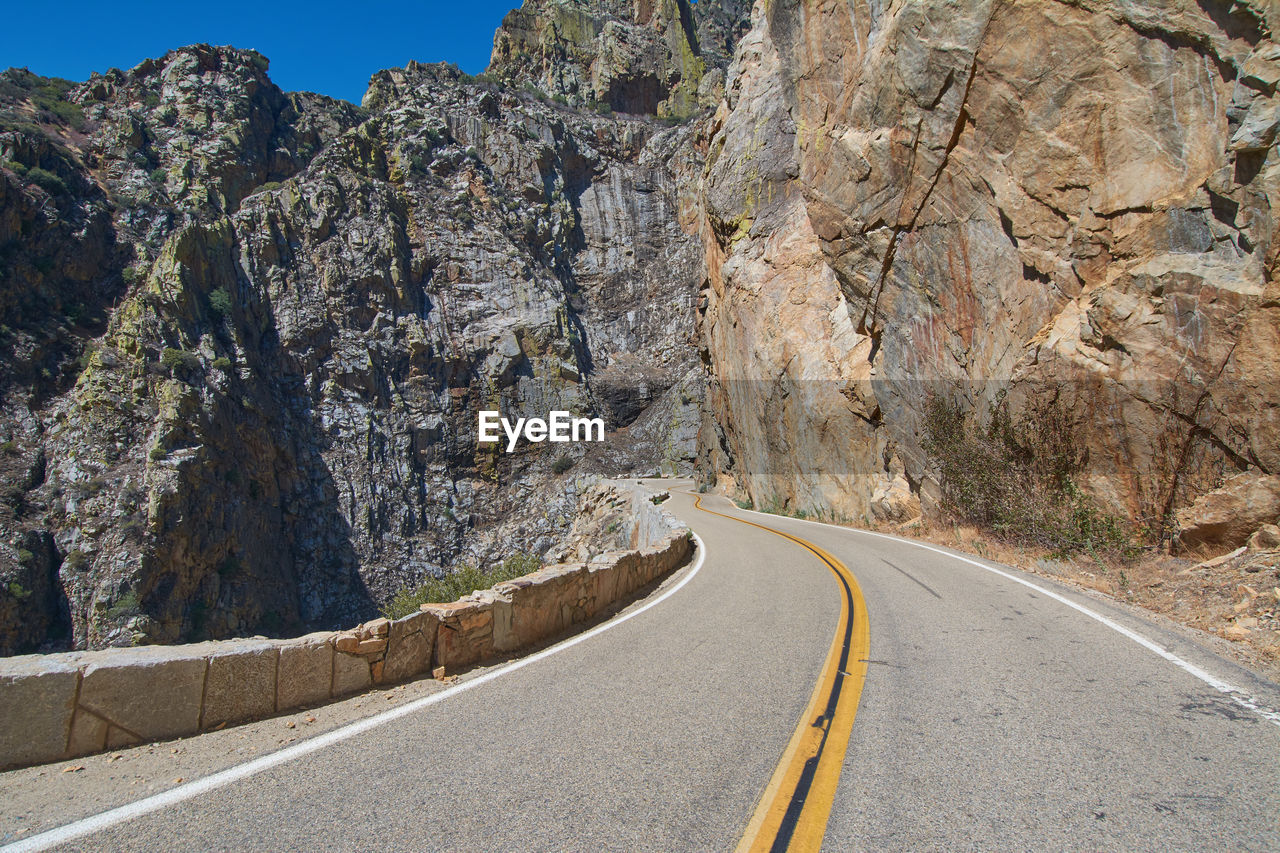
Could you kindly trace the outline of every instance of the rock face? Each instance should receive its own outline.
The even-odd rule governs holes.
[[[1280,472],[1280,377],[1280,302],[1276,206],[1280,199],[1280,164],[1275,146],[1280,64],[1276,6],[1262,2],[1062,3],[816,3],[780,0],[756,6],[753,26],[736,51],[724,103],[711,126],[705,196],[709,227],[704,356],[713,379],[702,433],[705,471],[720,472],[757,502],[855,517],[910,517],[917,499],[933,507],[938,496],[921,426],[929,399],[944,395],[982,416],[1001,399],[1015,414],[1051,405],[1064,413],[1085,457],[1079,483],[1110,510],[1167,530],[1176,511],[1236,472]]]
[[[1200,496],[1280,474],[1280,288],[1277,7],[1260,1],[759,2],[748,30],[743,0],[530,0],[503,20],[485,76],[415,63],[375,75],[361,107],[277,89],[256,52],[196,46],[76,85],[13,70],[0,77],[0,478],[0,652],[288,633],[361,621],[395,591],[455,565],[551,548],[592,473],[701,471],[768,508],[901,523],[938,508],[940,492],[925,419],[936,400],[1013,425],[1054,413],[1011,441],[1033,456],[1070,435],[1077,483],[1107,510],[1189,543],[1220,541]],[[610,438],[601,445],[528,446],[513,454],[476,443],[477,410],[527,416],[558,408],[605,418]]]
[[[275,88],[263,57],[251,51],[196,46],[76,85],[8,71],[0,88],[0,303],[4,308],[5,371],[0,372],[0,467],[7,492],[0,519],[0,652],[179,641],[338,626],[370,617],[379,601],[453,565],[546,550],[567,526],[585,473],[691,471],[703,392],[696,348],[695,294],[704,274],[696,182],[704,167],[695,126],[585,111],[443,66],[411,65],[374,75],[362,107]],[[632,112],[691,111],[703,70],[689,5],[672,3],[609,17],[600,92],[632,92],[635,74],[662,81],[661,98]],[[476,440],[476,412],[486,407],[525,417],[560,409],[607,419],[609,438],[604,445],[529,445],[510,455]],[[724,7],[708,31],[727,33]]]
[[[743,0],[708,0],[693,5],[685,0],[526,0],[521,7],[508,13],[495,36],[489,75],[509,84],[526,84],[574,106],[588,106],[599,111],[687,117],[701,106],[714,105],[722,91],[723,72],[748,11]],[[714,72],[702,86],[708,70]]]

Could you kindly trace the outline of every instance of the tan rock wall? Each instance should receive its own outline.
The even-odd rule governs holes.
[[[1121,2],[843,2],[758,2],[751,31],[738,46],[723,104],[710,129],[706,185],[708,288],[702,331],[713,381],[703,440],[705,471],[721,473],[759,504],[866,517],[910,514],[901,486],[931,502],[933,472],[922,442],[923,411],[931,394],[945,394],[982,413],[1004,393],[1016,413],[1057,400],[1088,455],[1079,483],[1115,513],[1160,524],[1238,472],[1280,473],[1277,273],[1280,170],[1276,144],[1280,60],[1275,3]]]

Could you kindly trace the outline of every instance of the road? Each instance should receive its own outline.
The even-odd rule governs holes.
[[[1280,704],[1280,691],[1191,640],[1107,603],[1034,577],[1035,589],[947,553],[864,533],[740,511],[722,498],[704,495],[702,512],[692,495],[676,489],[667,506],[692,526],[704,545],[701,563],[679,574],[625,620],[512,670],[491,669],[472,686],[318,749],[128,820],[110,820],[59,849],[350,850],[733,850],[764,805],[801,721],[821,696],[838,626],[867,627],[847,602],[865,599],[871,649],[835,676],[845,692],[847,751],[833,722],[813,790],[830,787],[829,815],[816,835],[824,850],[1280,849],[1280,725],[1265,715]],[[1206,683],[1198,670],[1243,688],[1259,712]],[[95,812],[92,801],[53,802],[71,821]],[[1118,624],[1167,649],[1165,658],[1116,630]],[[852,573],[850,597],[822,553]],[[1115,623],[1109,626],[1057,599],[1055,594]]]

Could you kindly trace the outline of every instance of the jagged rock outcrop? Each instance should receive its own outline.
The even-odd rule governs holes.
[[[685,0],[526,0],[522,6],[508,13],[496,34],[488,75],[512,85],[529,85],[568,104],[605,111],[687,117],[701,106],[714,105],[722,93],[723,71],[748,11],[743,0],[707,0],[693,5]]]
[[[758,3],[746,31],[741,0],[530,0],[504,20],[485,76],[416,63],[376,74],[361,107],[275,88],[258,53],[197,45],[78,85],[11,71],[0,81],[0,292],[5,371],[0,372],[0,651],[65,641],[85,646],[287,631],[359,621],[390,593],[454,564],[549,548],[568,524],[587,473],[687,471],[697,446],[701,469],[766,507],[901,522],[938,508],[940,491],[925,424],[932,400],[953,401],[979,425],[995,411],[1010,425],[1044,412],[1074,446],[1075,481],[1107,511],[1192,543],[1196,500],[1243,473],[1250,482],[1280,475],[1280,287],[1277,10],[1262,2],[1064,2]],[[561,408],[606,418],[605,444],[505,453],[475,442],[475,411],[495,407],[519,416]],[[1051,437],[1033,429],[1010,439],[1027,455]]]
[[[1280,520],[1280,475],[1262,475],[1250,472],[1234,476],[1219,488],[1200,497],[1189,506],[1178,511],[1177,518],[1179,532],[1176,544],[1179,548],[1188,549],[1219,546],[1234,547],[1251,541],[1251,537],[1261,532],[1260,542],[1268,541],[1266,529]]]
[[[936,504],[936,485],[924,441],[924,411],[935,394],[958,400],[981,416],[1000,399],[1015,413],[1052,405],[1062,412],[1085,453],[1079,483],[1109,510],[1155,527],[1235,471],[1278,472],[1280,302],[1276,208],[1280,171],[1275,144],[1280,51],[1275,40],[1276,6],[1259,2],[817,3],[761,3],[731,67],[726,100],[711,129],[706,201],[710,231],[704,338],[713,380],[703,435],[706,471],[728,471],[732,483],[760,503],[860,517],[900,518]]]
[[[580,111],[443,66],[411,65],[374,75],[362,108],[312,95],[283,93],[268,80],[266,60],[252,51],[196,46],[76,85],[20,75],[1,95],[0,239],[6,257],[0,299],[33,322],[3,329],[17,355],[0,378],[0,462],[8,491],[0,556],[0,651],[166,642],[259,632],[277,634],[359,621],[394,592],[453,565],[548,549],[571,519],[583,473],[690,469],[702,391],[695,345],[695,291],[703,275],[694,179],[703,170],[694,127]],[[483,407],[523,416],[561,409],[605,417],[611,434],[605,445],[531,445],[512,455],[476,442],[476,412]]]

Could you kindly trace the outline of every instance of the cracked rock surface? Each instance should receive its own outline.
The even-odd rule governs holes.
[[[0,528],[0,652],[174,642],[252,634],[287,635],[364,620],[397,591],[459,565],[547,551],[570,525],[579,492],[599,474],[691,471],[703,382],[695,345],[695,293],[704,276],[695,187],[703,166],[695,125],[658,120],[657,102],[623,103],[617,115],[579,109],[561,97],[464,75],[451,66],[416,64],[375,74],[361,106],[276,88],[261,54],[199,44],[77,85],[10,70],[0,81],[0,297],[5,370],[0,373],[0,465],[6,489]],[[666,76],[671,54],[689,61],[670,81],[689,114],[706,67],[723,67],[725,47],[702,57],[686,3],[646,10],[586,8],[592,29],[623,33],[603,46],[632,73]],[[545,417],[553,408],[605,419],[610,434],[603,445],[525,444],[512,454],[476,441],[476,412]],[[632,32],[690,34],[680,50],[618,54]],[[733,5],[712,4],[719,33]]]
[[[1280,72],[1276,6],[1260,2],[821,2],[760,4],[729,70],[726,97],[711,125],[705,197],[710,234],[703,346],[712,379],[702,434],[703,469],[722,472],[758,505],[900,522],[937,503],[937,488],[923,443],[925,407],[939,393],[981,413],[1003,399],[1015,414],[1051,405],[1063,411],[1087,458],[1080,482],[1109,512],[1156,524],[1237,473],[1276,474],[1280,441],[1280,301],[1276,213],[1280,176],[1275,140]]]

